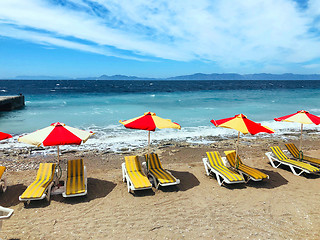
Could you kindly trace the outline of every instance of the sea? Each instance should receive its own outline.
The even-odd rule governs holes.
[[[0,96],[24,94],[25,98],[25,108],[7,112],[0,112],[0,131],[12,134],[13,138],[0,142],[0,149],[7,148],[24,148],[26,144],[16,142],[18,137],[45,127],[55,122],[61,122],[67,125],[96,133],[88,141],[80,146],[65,146],[61,148],[92,149],[117,152],[126,149],[136,149],[147,145],[147,131],[128,129],[118,122],[140,116],[150,111],[163,118],[173,120],[181,125],[181,130],[171,129],[158,129],[150,134],[152,143],[174,140],[198,144],[209,144],[220,139],[234,138],[238,135],[235,130],[215,127],[210,121],[234,116],[241,113],[246,115],[250,119],[275,130],[273,137],[284,138],[288,135],[299,136],[300,130],[300,124],[295,123],[275,122],[274,118],[294,113],[300,110],[306,110],[315,115],[320,115],[320,81],[277,81],[273,80],[243,81],[200,81],[171,81],[159,80],[149,81],[71,80],[0,80]],[[312,131],[317,134],[318,127],[314,125],[305,125],[304,129]],[[269,134],[260,133],[254,136],[243,136],[247,138],[270,137]]]

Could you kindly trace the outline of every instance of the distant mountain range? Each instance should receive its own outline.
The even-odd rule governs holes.
[[[280,74],[270,74],[266,73],[252,74],[246,74],[226,73],[220,74],[216,73],[208,74],[198,73],[194,73],[196,74],[178,76],[166,78],[147,78],[134,76],[118,75],[109,76],[107,75],[103,75],[99,77],[70,78],[66,77],[58,76],[18,76],[13,79],[20,80],[320,80],[320,74],[294,74],[290,73]]]

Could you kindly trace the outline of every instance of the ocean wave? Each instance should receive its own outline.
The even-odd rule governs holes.
[[[86,143],[79,146],[60,146],[61,151],[68,150],[92,150],[103,151],[107,150],[115,152],[119,152],[123,149],[133,150],[139,148],[145,148],[148,143],[148,131],[127,129],[122,126],[116,125],[111,125],[103,127],[92,125],[84,130],[89,130],[95,133]],[[172,129],[164,129],[151,132],[151,143],[154,144],[165,141],[184,141],[196,144],[208,144],[213,143],[221,139],[236,138],[237,136],[237,131],[230,129],[216,127],[212,126],[186,127],[180,130]],[[275,137],[284,138],[291,134],[293,138],[298,138],[300,135],[300,124],[269,121],[261,123],[275,130],[274,134],[259,133],[259,134],[253,136],[249,134],[244,136],[242,133],[242,138],[258,138]],[[8,149],[15,151],[20,148],[32,148],[32,146],[22,143],[18,143],[17,140],[19,136],[14,136],[13,138],[0,142],[0,149]],[[316,125],[304,125],[304,134],[307,134],[307,131],[313,131],[318,134]],[[55,147],[46,147],[44,151],[41,151],[41,154],[54,154],[55,151]],[[34,152],[31,154],[38,154],[40,153]]]

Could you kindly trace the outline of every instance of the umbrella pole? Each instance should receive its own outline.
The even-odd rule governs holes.
[[[57,145],[57,149],[58,159],[58,166],[60,162],[59,146],[60,145]]]
[[[147,163],[147,172],[149,172],[149,161],[150,147],[150,131],[148,131],[148,148]]]
[[[238,156],[237,158],[238,154],[238,148],[240,133],[240,131],[238,131],[238,136],[236,146],[236,151],[235,160],[236,168],[238,168]]]
[[[302,151],[302,135],[303,129],[303,125],[301,122],[301,129],[300,142],[300,146],[299,150]]]

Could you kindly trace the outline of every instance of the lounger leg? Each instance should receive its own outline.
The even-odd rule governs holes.
[[[217,173],[216,175],[216,178],[218,182],[219,185],[221,186],[223,184],[223,180],[222,183],[220,177]]]
[[[271,164],[274,168],[278,168],[281,164],[281,163],[280,161],[278,165],[275,165],[275,164],[273,160],[269,159],[271,163]]]
[[[7,185],[6,178],[3,178],[0,182],[0,191],[5,192],[7,188]]]
[[[203,158],[203,161],[206,173],[209,177],[210,174],[210,171],[208,167],[207,159],[205,158]]]
[[[28,207],[28,205],[29,205],[31,201],[29,200],[24,202],[24,207]]]
[[[53,182],[51,182],[49,186],[47,192],[46,199],[49,203],[50,199],[51,189],[53,185]]]
[[[272,167],[277,168],[281,165],[281,163],[280,161],[278,165],[275,165],[275,162],[276,161],[278,160],[276,159],[273,157],[272,157],[270,153],[265,153],[265,154],[268,158],[272,166]],[[276,160],[274,161],[273,160],[273,159]]]
[[[126,182],[127,180],[127,184],[128,192],[130,192],[130,182],[127,178]]]
[[[154,184],[156,188],[157,191],[160,185],[160,180],[158,183],[156,179],[156,178],[152,176],[154,183]]]
[[[294,175],[300,176],[304,171],[302,170],[301,169],[300,173],[297,173],[292,165],[291,167],[290,165],[290,168]]]
[[[7,188],[7,181],[5,177],[3,180],[4,183],[3,188],[3,192],[5,192]]]
[[[249,182],[251,178],[249,176],[245,177],[243,174],[243,178],[245,179],[245,183],[248,183]]]
[[[205,168],[207,176],[208,175],[209,177],[210,173],[209,171],[206,163],[204,163]]]
[[[126,174],[123,164],[122,166],[122,170],[123,178],[123,182],[127,181],[126,180]]]

